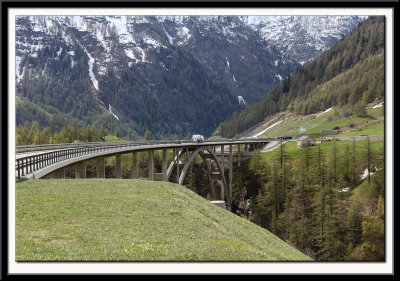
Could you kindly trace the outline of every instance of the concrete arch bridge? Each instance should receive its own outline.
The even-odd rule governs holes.
[[[199,156],[207,168],[207,172],[212,200],[224,200],[229,208],[232,202],[232,194],[233,162],[238,162],[239,167],[241,161],[249,157],[254,149],[258,149],[277,139],[268,139],[249,139],[214,141],[208,141],[201,143],[186,141],[175,142],[171,141],[120,142],[46,145],[32,146],[19,146],[16,150],[16,178],[30,178],[34,179],[49,178],[65,178],[65,170],[73,168],[75,178],[86,178],[88,162],[96,165],[96,178],[105,178],[105,157],[115,157],[115,170],[116,178],[122,178],[122,155],[131,154],[133,171],[132,178],[139,178],[139,162],[138,153],[147,153],[148,174],[146,180],[173,181],[183,186],[190,166]],[[155,151],[161,151],[161,170],[155,171]],[[224,177],[227,170],[228,180]],[[172,157],[166,157],[172,153]]]

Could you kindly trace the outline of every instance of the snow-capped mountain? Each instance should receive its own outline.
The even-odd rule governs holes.
[[[267,20],[230,16],[19,16],[16,20],[16,74],[17,94],[36,104],[47,107],[61,116],[74,116],[89,124],[99,122],[112,131],[117,126],[125,127],[125,132],[132,130],[140,134],[148,129],[157,137],[175,134],[185,136],[187,132],[209,134],[222,122],[248,104],[254,103],[296,69],[300,65],[282,50],[282,46],[266,38],[267,26],[261,27]],[[294,17],[292,31],[304,21]],[[111,105],[113,112],[107,110]],[[299,47],[295,44],[289,48]],[[304,39],[303,44],[309,43]]]
[[[258,32],[263,38],[276,47],[282,53],[290,55],[294,59],[301,64],[306,63],[320,55],[332,46],[336,42],[340,40],[362,21],[366,19],[366,16],[240,16],[241,20],[245,22]]]
[[[236,17],[202,16],[159,16],[155,17],[125,16],[33,16],[22,17],[17,20],[17,65],[18,75],[22,75],[22,69],[18,66],[24,53],[33,57],[37,56],[37,51],[42,49],[49,37],[56,40],[61,44],[65,44],[71,48],[78,46],[83,49],[89,59],[90,69],[96,69],[90,75],[94,87],[98,90],[97,77],[105,74],[107,65],[112,62],[116,65],[123,64],[131,67],[136,64],[151,63],[159,63],[165,69],[163,62],[155,62],[150,53],[154,50],[176,46],[188,51],[220,74],[226,84],[236,97],[243,96],[249,102],[256,102],[275,85],[292,72],[297,65],[288,57],[279,53],[276,49],[264,44],[253,30]]]

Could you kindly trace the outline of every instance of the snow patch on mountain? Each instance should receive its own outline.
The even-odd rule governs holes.
[[[229,68],[230,68],[230,64],[228,59],[229,58],[225,57],[226,59],[226,63],[228,67]]]
[[[177,36],[183,41],[180,41],[176,44],[178,45],[182,45],[188,42],[191,37],[192,37],[190,33],[189,34],[189,30],[186,26],[182,26],[184,27],[181,27],[177,34]]]
[[[140,47],[136,47],[135,49],[139,51],[141,54],[141,62],[149,62],[147,61],[146,60],[146,54],[142,48]]]
[[[19,83],[23,77],[24,75],[25,69],[25,65],[23,68],[21,72],[20,67],[20,63],[22,58],[18,56],[16,56],[16,82]]]
[[[61,46],[58,52],[57,51],[57,56],[60,56],[62,52],[63,48]]]
[[[87,50],[83,46],[83,49],[87,55],[89,59],[88,62],[89,72],[89,76],[92,82],[95,89],[99,91],[98,82],[93,72],[93,66],[94,60]]]
[[[355,27],[368,16],[357,16],[352,16],[240,16],[241,20],[260,33],[260,36],[278,48],[282,54],[287,53],[301,63],[302,65],[313,59],[327,50],[336,42],[349,33]]]
[[[165,30],[164,26],[163,25],[163,29],[167,37],[170,44],[172,45],[173,43],[174,38]]]
[[[147,44],[153,47],[154,48],[159,47],[162,45],[159,42],[152,38],[144,38],[143,40],[145,44]]]
[[[234,82],[237,83],[237,82],[234,75],[233,74],[233,78],[232,76]]]
[[[275,77],[279,79],[281,81],[285,80],[283,79],[285,78],[281,78],[283,77],[279,74],[276,74]]]
[[[109,112],[118,120],[119,120],[118,116],[112,112],[112,108],[110,104],[109,105]]]
[[[243,97],[244,96],[238,96],[238,99],[239,105],[244,104],[242,105],[246,105],[246,103]]]

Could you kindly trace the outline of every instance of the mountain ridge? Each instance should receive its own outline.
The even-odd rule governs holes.
[[[300,65],[267,42],[251,27],[238,17],[218,16],[201,17],[185,16],[179,17],[143,16],[31,16],[17,17],[16,44],[16,77],[17,95],[37,104],[49,106],[86,124],[104,125],[110,132],[121,126],[122,134],[129,138],[137,138],[148,130],[157,138],[185,136],[189,133],[201,133],[209,136],[219,124],[248,105],[260,100],[262,96],[295,70]],[[56,118],[58,126],[62,126],[63,118],[60,113]],[[17,107],[17,114],[25,110]],[[65,77],[67,81],[62,81],[59,77]],[[184,69],[177,70],[184,64]],[[108,111],[111,105],[113,112]]]

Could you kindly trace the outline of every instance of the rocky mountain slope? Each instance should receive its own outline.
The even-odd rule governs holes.
[[[260,36],[278,49],[281,53],[289,55],[300,64],[304,64],[322,54],[326,51],[336,42],[340,40],[351,31],[354,27],[367,18],[366,16],[271,16],[267,17],[261,16],[242,16],[240,18],[260,34]]]
[[[45,127],[53,114],[59,126],[66,120],[75,118],[84,124],[102,125],[110,131],[120,127],[124,136],[135,138],[149,130],[154,138],[166,136],[184,136],[188,133],[199,133],[210,135],[219,124],[249,104],[259,101],[261,97],[296,69],[300,65],[283,51],[278,49],[279,45],[264,39],[266,32],[261,33],[243,18],[223,16],[145,16],[31,16],[16,18],[16,87],[18,96],[46,110],[47,114],[39,115],[39,109],[36,117]],[[17,103],[17,115],[27,111],[21,103]],[[23,123],[24,117],[19,116],[18,121]]]

